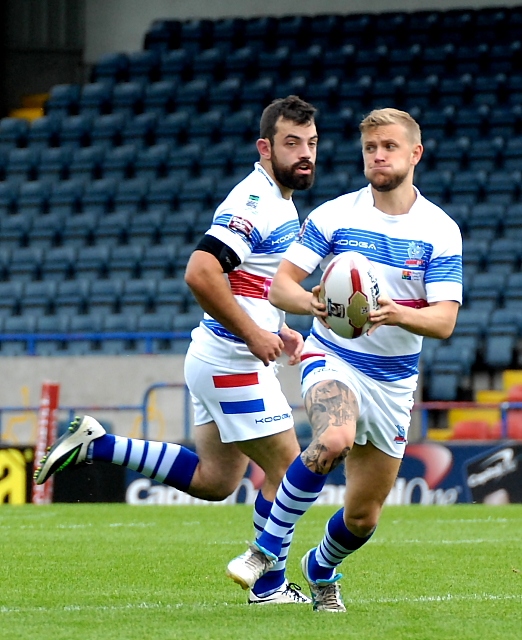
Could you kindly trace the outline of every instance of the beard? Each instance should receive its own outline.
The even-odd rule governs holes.
[[[374,179],[369,181],[372,187],[377,191],[382,193],[391,191],[395,189],[403,183],[407,176],[408,172],[400,173],[393,175],[388,177],[383,180],[383,176],[378,182]]]
[[[274,176],[278,183],[286,188],[294,190],[307,190],[313,185],[315,177],[315,165],[310,162],[302,161],[295,163],[290,166],[285,166],[279,163],[274,153],[272,155],[272,167]],[[312,173],[309,174],[298,174],[297,171],[300,166],[306,164],[308,165]]]

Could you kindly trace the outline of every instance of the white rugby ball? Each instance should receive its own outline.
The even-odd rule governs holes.
[[[320,283],[321,287],[319,299],[325,303],[328,314],[326,321],[333,331],[341,337],[351,339],[359,337],[365,334],[371,326],[369,319],[370,312],[379,308],[378,301],[380,293],[376,272],[371,262],[363,255],[357,252],[349,251],[340,254],[332,259],[323,274]]]

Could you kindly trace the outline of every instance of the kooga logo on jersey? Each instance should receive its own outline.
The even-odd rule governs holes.
[[[357,248],[361,248],[368,249],[377,250],[376,244],[372,242],[353,240],[355,239],[340,239],[335,243],[341,246],[347,246]]]
[[[291,413],[280,414],[282,415],[271,416],[259,419],[255,419],[256,423],[267,423],[288,419],[291,417]]]
[[[274,240],[272,240],[272,245],[279,244],[281,244],[287,242],[295,237],[295,232],[292,232]]]

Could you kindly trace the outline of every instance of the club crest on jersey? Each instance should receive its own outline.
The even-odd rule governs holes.
[[[405,428],[400,425],[395,425],[398,433],[397,434],[394,439],[395,442],[399,444],[406,444],[407,442],[406,436],[406,432]]]
[[[409,259],[405,260],[405,265],[422,265],[424,262],[423,258],[425,254],[425,248],[423,242],[411,241],[408,245],[408,253]]]
[[[246,206],[250,208],[256,209],[259,202],[259,196],[253,195],[249,195],[248,202],[247,200]]]
[[[239,216],[232,216],[227,226],[232,230],[240,233],[248,237],[254,229],[254,225],[248,220]]]
[[[308,223],[308,219],[305,219],[305,220],[302,224],[296,238],[296,242],[303,244],[303,237]]]

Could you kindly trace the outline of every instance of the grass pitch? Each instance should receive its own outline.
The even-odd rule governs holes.
[[[519,640],[522,635],[520,612],[522,601],[522,546],[520,540],[522,505],[500,506],[467,505],[443,507],[387,507],[372,541],[343,563],[342,590],[348,614],[315,613],[306,605],[247,606],[245,592],[224,576],[227,561],[245,549],[245,541],[251,538],[251,506],[176,506],[82,505],[0,506],[0,639],[91,640],[235,639],[284,640],[334,636],[367,640],[479,640]],[[335,507],[314,506],[299,523],[289,561],[289,578],[305,587],[298,568],[301,556],[321,539],[325,523]]]

